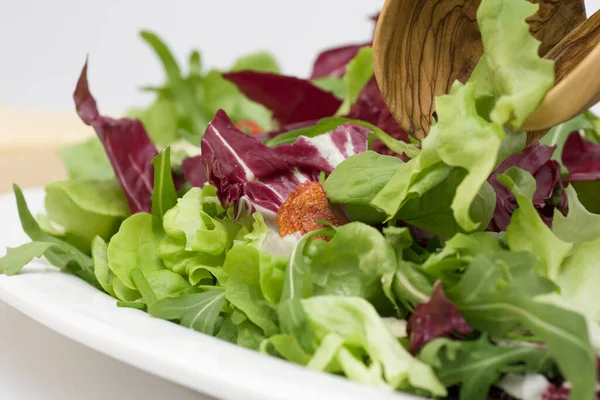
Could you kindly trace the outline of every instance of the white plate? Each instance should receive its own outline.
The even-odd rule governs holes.
[[[31,262],[24,274],[8,277],[0,274],[0,299],[37,321],[70,338],[109,356],[197,391],[226,400],[308,400],[316,399],[338,400],[408,400],[416,397],[386,391],[357,384],[336,376],[315,372],[287,362],[251,351],[163,320],[153,318],[141,311],[116,307],[114,299],[73,276],[53,271],[42,261]],[[0,196],[0,252],[4,253],[5,247],[18,245],[27,241],[26,235],[22,234],[13,195]],[[43,190],[25,191],[33,215],[43,210]]]

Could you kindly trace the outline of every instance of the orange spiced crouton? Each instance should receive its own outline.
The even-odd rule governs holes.
[[[319,182],[303,182],[289,196],[279,209],[276,216],[276,222],[279,227],[279,233],[281,237],[291,234],[298,233],[302,235],[314,230],[322,228],[317,222],[322,221],[327,221],[332,225],[339,226],[349,222],[340,212],[336,212],[329,204],[322,186]]]

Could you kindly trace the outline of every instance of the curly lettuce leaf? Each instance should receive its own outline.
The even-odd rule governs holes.
[[[543,59],[538,56],[540,42],[531,35],[529,26],[525,20],[537,11],[538,5],[522,0],[484,0],[478,8],[477,19],[482,36],[485,54],[483,60],[493,83],[495,103],[491,113],[491,120],[500,125],[508,124],[512,129],[518,129],[526,118],[534,111],[544,98],[546,93],[554,84],[554,61],[547,59]]]
[[[224,221],[210,215],[204,210],[205,200],[203,189],[199,188],[191,188],[182,198],[177,201],[177,205],[165,213],[163,221],[163,226],[166,233],[174,238],[185,241],[185,249],[188,251],[198,251],[213,255],[217,255],[223,253],[232,243],[233,237],[228,225]]]
[[[569,212],[565,217],[561,212],[555,211],[553,220],[552,231],[560,240],[577,244],[584,242],[593,240],[600,237],[600,215],[589,212],[579,201],[577,193],[573,187],[570,186],[565,189],[569,200]]]
[[[536,189],[535,179],[526,171],[513,167],[498,177],[498,180],[511,190],[517,201],[519,207],[513,214],[511,221],[506,230],[506,241],[511,251],[527,251],[535,255],[538,260],[535,271],[553,280],[557,278],[562,263],[573,248],[572,244],[558,239],[540,218],[532,203],[532,199]]]
[[[487,212],[487,207],[472,207],[475,200],[483,196],[487,198],[485,204],[491,203],[493,193],[486,182],[495,167],[511,154],[521,150],[525,143],[525,135],[504,130],[505,123],[516,129],[521,123],[536,107],[553,83],[553,62],[541,60],[537,54],[538,43],[530,34],[525,19],[534,12],[534,6],[523,0],[510,0],[510,6],[498,0],[484,0],[479,8],[478,17],[482,30],[482,38],[486,52],[471,79],[464,85],[458,82],[453,85],[450,94],[436,98],[436,111],[438,120],[423,143],[422,152],[399,169],[388,183],[370,203],[387,214],[388,219],[394,219],[411,196],[421,196],[414,187],[426,170],[439,163],[464,169],[466,174],[454,192],[450,191],[444,196],[452,199],[451,208],[457,224],[464,232],[485,229],[487,225],[480,214]],[[518,51],[513,51],[515,37],[518,42]],[[489,110],[481,106],[485,102],[490,105]],[[487,114],[491,111],[491,121]]]
[[[307,365],[315,364],[315,369],[322,369],[337,362],[339,370],[344,372],[349,379],[373,385],[406,390],[412,388],[422,389],[436,396],[446,396],[446,391],[429,366],[412,357],[393,336],[371,304],[362,298],[329,296],[320,296],[302,300],[302,305],[305,310],[311,325],[315,341],[320,345]]]
[[[164,266],[157,253],[157,249],[164,234],[156,225],[155,217],[146,213],[139,213],[133,215],[124,221],[121,225],[118,232],[112,237],[108,245],[107,251],[109,267],[125,286],[131,289],[137,289],[137,288],[131,277],[132,270],[139,268],[144,273],[164,269]]]

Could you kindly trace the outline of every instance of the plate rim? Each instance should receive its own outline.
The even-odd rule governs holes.
[[[60,272],[48,271],[27,273],[11,276],[0,275],[0,299],[39,323],[79,343],[122,362],[198,392],[226,400],[301,400],[323,398],[330,400],[357,400],[371,397],[380,400],[416,400],[421,398],[406,393],[389,391],[354,382],[342,377],[312,370],[272,356],[266,355],[184,327],[171,322],[152,317],[143,311],[117,307],[115,299],[93,287],[75,276]],[[67,285],[80,290],[84,287],[95,295],[103,296],[105,302],[110,300],[111,313],[118,313],[131,319],[131,327],[137,322],[151,323],[163,331],[172,331],[173,335],[207,345],[215,355],[226,355],[224,363],[215,368],[190,368],[188,359],[179,357],[182,364],[174,364],[177,354],[170,358],[164,348],[150,349],[135,345],[127,335],[120,335],[116,326],[100,322],[86,315],[76,308],[64,306],[45,294],[46,298],[24,289],[29,285],[35,287],[40,276],[50,275],[46,279],[57,279]],[[228,368],[235,367],[230,361],[237,358],[253,366],[242,373],[234,373],[234,377],[228,376]],[[13,194],[1,194],[0,205],[4,205],[8,202],[14,202]],[[7,217],[7,223],[3,228],[12,231],[21,230],[20,224],[14,225]],[[17,207],[0,207],[0,218],[15,211]],[[26,199],[40,194],[40,188],[24,190]],[[34,260],[29,265],[39,268],[49,266],[44,261]],[[276,373],[266,378],[260,374],[274,371]],[[289,374],[295,378],[291,381],[283,380]],[[30,208],[39,208],[40,204],[31,203]],[[0,251],[7,247],[5,243],[0,243]],[[171,363],[167,369],[165,363]],[[169,344],[163,340],[163,345]]]

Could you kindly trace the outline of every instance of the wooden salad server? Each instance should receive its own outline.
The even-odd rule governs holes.
[[[375,75],[387,105],[403,129],[418,139],[423,139],[428,132],[435,112],[434,97],[447,93],[456,79],[465,83],[484,51],[476,18],[476,12],[481,0],[386,0],[376,28],[373,49],[373,58]],[[594,102],[597,93],[596,80],[600,81],[600,74],[590,71],[600,60],[596,45],[600,38],[597,14],[586,21],[584,0],[539,0],[541,9],[528,20],[532,34],[541,41],[540,55],[556,60],[556,85],[548,94],[540,106],[524,124],[524,129],[534,131],[528,134],[528,145],[545,134],[545,129],[570,118]],[[558,105],[566,110],[557,113]],[[570,101],[569,107],[565,107],[564,101]],[[567,100],[565,86],[570,93]],[[553,113],[552,118],[548,118],[548,113]],[[582,84],[588,86],[582,91]]]

